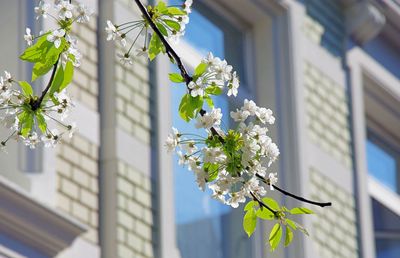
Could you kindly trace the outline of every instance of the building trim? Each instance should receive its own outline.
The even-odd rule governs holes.
[[[375,249],[373,224],[370,195],[368,189],[368,176],[366,164],[366,146],[365,141],[367,136],[366,131],[366,125],[364,95],[364,77],[367,76],[375,81],[380,88],[396,98],[400,98],[400,80],[394,76],[359,48],[355,46],[348,54],[347,59],[350,70],[352,117],[354,150],[355,180],[355,186],[356,192],[359,224],[360,248],[361,256],[365,258],[375,258]]]
[[[40,252],[51,257],[54,256],[71,245],[75,238],[87,230],[86,226],[78,222],[72,218],[54,209],[40,203],[30,197],[22,190],[17,186],[6,179],[0,176],[0,232],[4,233],[8,236],[14,239],[34,248]]]

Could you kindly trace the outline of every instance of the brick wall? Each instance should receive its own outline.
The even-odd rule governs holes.
[[[310,140],[319,146],[350,169],[352,166],[352,161],[351,138],[349,120],[348,95],[344,87],[336,83],[316,67],[306,61],[304,74],[305,84],[307,121],[308,133]]]
[[[357,230],[355,204],[354,196],[346,190],[332,181],[315,168],[310,168],[311,197],[316,200],[321,201],[331,200],[334,205],[330,208],[313,208],[317,213],[312,224],[313,249],[323,258],[358,258]]]
[[[98,146],[78,132],[74,136],[71,140],[67,140],[60,145],[57,149],[56,166],[58,187],[57,194],[57,207],[71,215],[81,222],[88,226],[89,230],[83,235],[84,239],[94,244],[98,244],[98,229],[99,213],[98,196],[99,192],[98,179]],[[97,113],[97,103],[98,89],[97,74],[96,17],[92,17],[89,24],[74,26],[74,35],[79,39],[79,47],[83,55],[81,67],[75,69],[73,83],[70,87],[69,92],[74,102],[78,102]],[[72,112],[79,113],[79,109]]]

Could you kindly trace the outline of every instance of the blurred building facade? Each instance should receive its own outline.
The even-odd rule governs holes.
[[[368,1],[346,0],[321,1],[317,0],[195,0],[194,9],[185,39],[175,48],[191,70],[208,51],[227,59],[241,75],[240,95],[234,100],[218,98],[217,103],[225,112],[239,106],[246,97],[275,111],[277,122],[270,132],[282,150],[280,160],[273,169],[279,173],[279,185],[297,194],[320,201],[333,201],[330,208],[311,207],[318,215],[301,217],[299,222],[309,230],[310,238],[297,233],[291,246],[271,254],[266,246],[270,224],[260,225],[250,240],[242,231],[242,208],[233,210],[209,199],[209,194],[198,191],[192,174],[177,166],[175,159],[165,152],[163,143],[173,124],[182,130],[192,128],[177,118],[176,109],[183,90],[171,86],[167,74],[175,69],[166,57],[159,58],[152,65],[143,57],[137,58],[132,66],[122,66],[115,55],[122,50],[105,40],[104,25],[108,19],[119,23],[140,18],[139,11],[131,0],[84,0],[96,12],[89,25],[77,26],[74,32],[79,40],[79,47],[84,55],[82,66],[76,70],[70,92],[77,105],[71,117],[78,123],[79,131],[73,138],[54,149],[30,150],[18,143],[9,144],[9,154],[0,154],[0,257],[123,258],[232,258],[291,257],[302,258],[400,258],[400,40],[400,4],[395,0]],[[0,15],[2,40],[0,70],[8,70],[18,78],[30,78],[30,67],[16,60],[25,47],[23,36],[26,24],[37,32],[53,27],[50,19],[38,25],[33,12],[36,0],[1,1]],[[288,207],[299,206],[298,202],[275,193],[275,197]]]

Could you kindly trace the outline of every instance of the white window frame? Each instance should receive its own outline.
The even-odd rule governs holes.
[[[366,150],[367,128],[366,112],[364,100],[364,80],[365,76],[373,80],[380,90],[387,92],[396,99],[400,101],[400,80],[397,78],[364,52],[361,48],[356,47],[348,53],[348,60],[351,73],[350,72],[353,118],[352,116],[355,161],[355,173],[357,188],[358,207],[359,229],[359,234],[361,246],[362,256],[366,258],[375,258],[375,246],[373,222],[373,216],[371,206],[371,196],[380,201],[384,200],[384,205],[399,215],[400,199],[392,192],[371,176],[368,173],[366,160],[367,160]]]
[[[292,100],[302,95],[294,85],[301,75],[298,73],[301,62],[296,45],[291,41],[292,37],[299,37],[301,26],[301,5],[291,0],[276,1],[258,0],[243,1],[239,0],[205,0],[204,3],[217,10],[221,8],[233,12],[247,23],[253,36],[252,47],[245,50],[247,55],[253,60],[254,66],[249,68],[254,71],[254,79],[248,82],[254,85],[256,100],[259,105],[269,107],[276,111],[281,120],[277,125],[280,129],[278,134],[276,126],[270,131],[273,138],[278,140],[279,146],[286,146],[281,149],[282,156],[281,163],[276,165],[275,170],[279,170],[282,165],[286,171],[296,171],[300,175],[304,169],[303,165],[299,166],[301,147],[293,148],[293,146],[303,146],[296,141],[305,140],[300,139],[296,124],[301,123],[299,116],[299,102]],[[159,175],[158,179],[159,221],[159,245],[161,258],[180,258],[176,242],[173,175],[172,156],[164,151],[163,145],[172,125],[171,100],[170,84],[167,73],[170,69],[170,63],[166,57],[157,59],[155,66],[156,73],[155,78],[157,90],[156,97],[158,120],[157,131],[158,145],[158,159]],[[264,257],[269,254],[265,244],[267,240],[264,222],[253,237],[254,253],[256,258]],[[304,250],[302,239],[300,237],[291,250],[278,250],[273,254],[277,257],[289,257],[294,254],[299,258],[306,257],[305,252],[299,252],[295,250]],[[300,188],[299,181],[292,178],[281,178],[281,184],[297,192]],[[283,199],[281,195],[276,196]]]

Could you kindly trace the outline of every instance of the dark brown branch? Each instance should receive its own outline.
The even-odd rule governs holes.
[[[277,215],[277,211],[274,210],[267,205],[261,200],[254,195],[253,192],[250,192],[250,193],[254,200],[258,202],[260,206],[265,208],[272,212],[274,215],[275,216]]]
[[[173,58],[175,60],[183,78],[185,79],[185,82],[189,92],[190,92],[188,85],[192,81],[192,77],[188,73],[181,59],[161,33],[157,26],[156,26],[147,10],[140,0],[134,0],[140,10],[142,14],[144,19],[146,19],[150,26],[153,30],[158,36],[165,47],[167,52],[168,56]],[[272,185],[274,188],[284,194],[301,201],[312,204],[320,206],[320,207],[331,206],[331,203],[322,203],[311,201],[299,196],[297,196],[277,187],[278,186]],[[277,212],[272,209],[260,200],[252,193],[251,194],[253,197],[261,206],[266,208],[272,212],[276,215]],[[221,143],[225,142],[223,138],[214,127],[211,127],[210,130],[213,136],[218,136]],[[203,117],[207,112],[202,108],[199,113]],[[261,177],[265,183],[267,183],[265,179]]]
[[[299,196],[298,196],[280,188],[277,186],[273,184],[272,183],[272,187],[283,194],[291,197],[300,201],[318,206],[323,207],[331,206],[333,204],[330,202],[318,202],[306,199],[306,198]],[[265,184],[270,185],[271,185],[270,182],[260,175],[258,174],[256,174],[257,177],[262,180]]]
[[[60,58],[60,54],[56,62],[53,67],[52,73],[48,83],[46,87],[42,92],[40,98],[32,103],[31,106],[32,110],[34,111],[38,109],[41,105],[42,102],[44,98],[51,86],[55,76],[58,65],[59,60]]]
[[[135,0],[136,3],[142,13],[144,17],[148,22],[150,26],[153,30],[158,36],[165,47],[168,55],[173,57],[173,58],[176,62],[178,67],[181,72],[182,77],[184,78],[187,85],[192,81],[192,78],[188,73],[179,56],[178,55],[161,33],[158,28],[153,21],[150,15],[147,11],[147,10],[141,2],[140,0]]]

